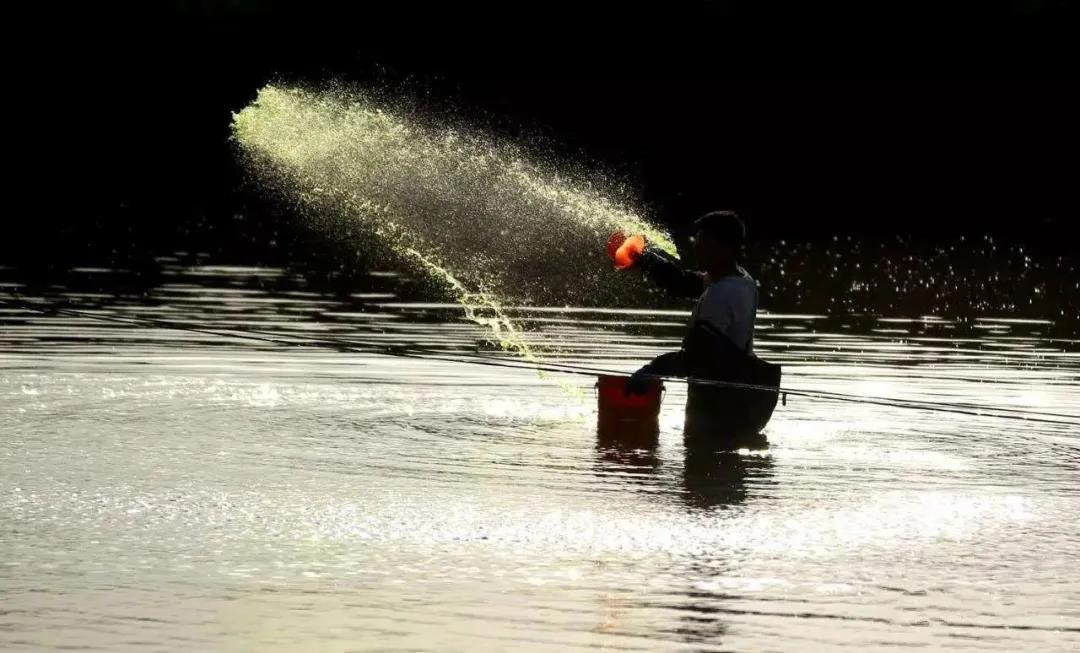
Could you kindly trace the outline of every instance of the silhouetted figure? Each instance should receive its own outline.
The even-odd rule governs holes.
[[[779,388],[781,368],[761,360],[753,354],[753,335],[758,299],[757,285],[738,262],[745,239],[745,225],[734,212],[718,211],[704,215],[695,222],[696,233],[692,239],[696,257],[703,271],[687,271],[660,252],[647,248],[634,264],[671,295],[682,297],[698,297],[682,347],[679,351],[661,355],[635,373],[628,386],[628,392],[640,392],[652,375],[685,377],[689,379],[685,429],[688,440],[711,446],[738,448],[737,440],[760,433],[768,421],[777,401],[777,391],[741,388],[732,384],[746,384]]]

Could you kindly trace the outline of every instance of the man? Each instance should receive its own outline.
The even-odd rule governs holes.
[[[770,417],[776,401],[781,369],[753,356],[753,335],[758,299],[757,285],[738,263],[746,235],[745,227],[738,215],[730,211],[716,211],[705,215],[694,222],[695,232],[692,241],[696,259],[703,272],[688,271],[660,253],[648,249],[634,262],[654,281],[673,296],[699,297],[691,315],[689,329],[681,350],[661,355],[634,373],[628,385],[628,392],[641,392],[652,376],[674,376],[689,378],[686,414],[686,433],[689,438],[700,438],[725,444],[737,444],[758,434]],[[740,389],[740,385],[767,386],[771,389]]]

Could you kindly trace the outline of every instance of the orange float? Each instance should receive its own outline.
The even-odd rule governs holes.
[[[644,236],[639,234],[629,235],[622,231],[616,231],[609,239],[606,247],[607,253],[614,263],[617,269],[625,269],[631,267],[644,250],[646,242]]]

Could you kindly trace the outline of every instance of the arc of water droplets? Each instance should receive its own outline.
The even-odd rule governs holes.
[[[489,328],[501,346],[536,361],[516,326],[500,308],[505,301],[551,305],[610,305],[641,291],[635,276],[614,271],[601,249],[609,233],[619,229],[642,234],[655,246],[677,256],[675,247],[667,233],[597,190],[604,184],[576,178],[552,162],[530,159],[519,147],[480,132],[421,123],[402,112],[396,113],[359,91],[336,88],[314,90],[270,85],[260,90],[254,102],[233,116],[232,132],[246,162],[263,183],[295,201],[310,224],[334,237],[351,239],[365,255],[416,268],[451,292],[466,310],[466,317]]]

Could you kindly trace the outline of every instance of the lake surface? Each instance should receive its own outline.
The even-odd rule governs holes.
[[[29,288],[8,277],[0,286],[36,305],[73,308],[92,315],[42,314],[12,303],[0,307],[0,650],[229,651],[459,650],[826,651],[920,647],[957,650],[1072,651],[1080,649],[1080,431],[1077,426],[900,408],[790,396],[771,419],[767,449],[715,455],[685,450],[681,430],[685,387],[670,385],[656,447],[597,440],[592,378],[375,353],[376,346],[417,346],[452,357],[506,360],[457,306],[409,301],[397,274],[375,274],[351,296],[324,295],[283,269],[175,265],[141,294],[100,292],[119,271],[83,268],[62,284]],[[1080,415],[1080,342],[1049,322],[1000,319],[826,317],[764,313],[757,329],[758,354],[784,365],[785,387]],[[686,317],[681,311],[508,308],[550,360],[625,372],[678,343]]]

